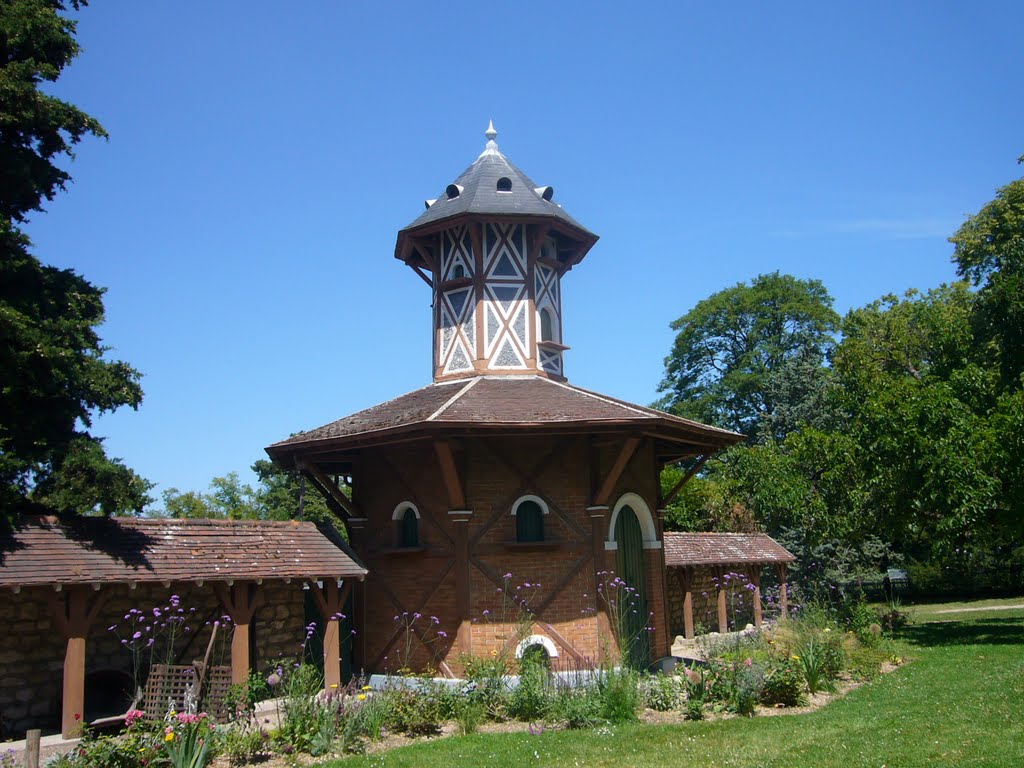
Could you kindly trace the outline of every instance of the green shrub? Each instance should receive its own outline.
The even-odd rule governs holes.
[[[639,687],[639,674],[632,670],[625,667],[605,672],[598,676],[597,685],[601,702],[601,717],[604,721],[614,724],[633,722],[638,719],[637,714],[643,703]]]
[[[484,705],[471,695],[464,695],[457,698],[455,708],[454,716],[461,735],[469,735],[477,731],[486,714]]]
[[[245,765],[252,762],[266,750],[267,737],[258,727],[243,723],[238,723],[223,730],[219,742],[219,751],[228,761],[233,766]]]
[[[670,711],[678,708],[683,699],[683,687],[680,678],[668,675],[655,675],[644,678],[642,687],[644,700],[648,708],[658,711]]]
[[[412,688],[393,688],[378,694],[388,702],[388,727],[393,730],[415,736],[422,735],[432,735],[439,732],[442,720],[440,699]]]
[[[770,665],[765,675],[760,701],[767,706],[781,706],[790,707],[799,706],[805,702],[804,693],[804,678],[796,663],[789,659],[779,659]]]
[[[549,670],[544,658],[533,655],[524,655],[520,665],[520,673],[518,685],[508,695],[507,711],[510,717],[525,721],[533,721],[543,719],[547,714],[550,705]]]
[[[569,729],[593,728],[603,721],[603,705],[600,692],[595,684],[589,683],[575,687],[565,687],[560,689],[555,699],[551,716],[563,721]]]

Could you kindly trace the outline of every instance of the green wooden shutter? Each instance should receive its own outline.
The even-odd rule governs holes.
[[[516,510],[516,518],[517,542],[540,542],[544,540],[543,523],[543,512],[540,506],[532,501],[523,501]]]
[[[649,664],[649,633],[646,629],[649,621],[646,594],[646,574],[642,532],[635,512],[627,505],[619,510],[615,528],[615,539],[617,543],[616,562],[617,575],[635,591],[627,592],[623,591],[621,595],[620,631],[620,643],[623,647],[623,661],[635,669],[645,669]]]

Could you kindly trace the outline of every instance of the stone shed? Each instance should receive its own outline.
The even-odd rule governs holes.
[[[223,643],[223,663],[230,664],[232,682],[243,682],[258,661],[262,666],[300,655],[309,619],[307,604],[314,607],[324,641],[324,669],[328,684],[340,681],[341,616],[352,581],[363,580],[366,570],[333,530],[300,521],[194,520],[85,517],[67,520],[43,516],[22,518],[11,530],[0,534],[0,725],[8,736],[33,727],[58,728],[69,738],[96,717],[124,712],[131,699],[136,662],[144,669],[153,659],[125,649],[135,630],[143,643],[172,612],[178,639],[170,662],[184,665],[205,657],[215,621],[232,629],[218,633]]]
[[[664,544],[670,628],[673,635],[693,639],[697,623],[723,633],[736,628],[737,617],[749,618],[755,626],[761,626],[763,609],[761,587],[762,570],[766,567],[774,568],[779,587],[778,608],[784,616],[788,610],[787,587],[787,566],[797,558],[765,533],[698,533],[664,532]]]

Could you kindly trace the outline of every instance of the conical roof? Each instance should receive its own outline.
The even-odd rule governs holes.
[[[552,217],[597,240],[596,236],[576,221],[554,201],[552,187],[540,187],[501,153],[494,139],[497,135],[492,123],[485,134],[488,139],[485,149],[473,164],[469,167],[433,201],[428,201],[429,206],[425,212],[402,230],[400,234],[440,221],[466,214],[522,215]],[[499,180],[508,179],[499,187]]]

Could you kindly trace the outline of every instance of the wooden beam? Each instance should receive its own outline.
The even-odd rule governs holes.
[[[263,603],[263,594],[255,583],[241,581],[229,585],[218,582],[213,585],[215,593],[224,606],[234,625],[234,629],[231,642],[231,666],[232,684],[246,684],[250,673],[250,661],[249,648],[250,626],[255,612]]]
[[[417,275],[426,283],[433,289],[433,283],[432,279],[425,274],[419,267],[415,265],[411,265],[412,268]]]
[[[352,517],[362,517],[351,500],[343,493],[338,485],[315,464],[305,458],[296,458],[296,467],[302,472],[313,479],[318,486],[329,495],[328,501],[332,501],[344,512],[341,516],[344,521]]]
[[[63,699],[61,723],[61,730],[63,738],[75,738],[80,735],[84,720],[84,688],[86,657],[86,640],[90,626],[108,597],[109,592],[95,592],[87,586],[73,586],[61,593],[53,593],[49,599],[54,621],[66,639],[66,648],[62,685]]]
[[[612,468],[606,476],[594,500],[594,505],[606,505],[610,496],[629,462],[632,458],[640,444],[640,438],[633,437],[627,439],[620,450],[619,454]]]
[[[466,501],[462,483],[451,445],[448,441],[440,440],[434,440],[434,446],[439,462],[443,479],[447,490],[451,510],[463,510],[466,506]]]
[[[658,508],[663,508],[675,498],[685,485],[705,464],[710,457],[710,453],[706,453],[698,459],[696,463],[692,466],[670,491],[658,503]]]
[[[413,247],[434,274],[439,274],[439,266],[435,257],[428,245],[418,240],[414,239],[412,242]]]

